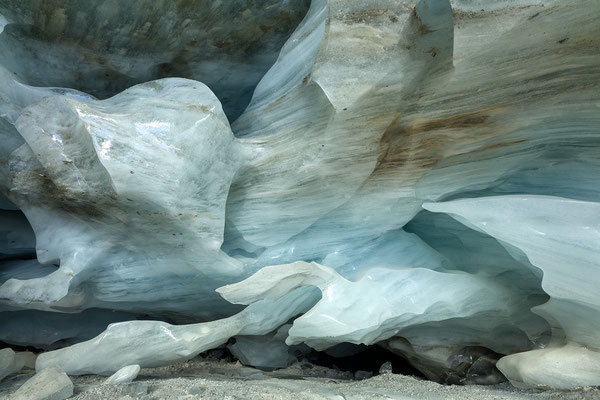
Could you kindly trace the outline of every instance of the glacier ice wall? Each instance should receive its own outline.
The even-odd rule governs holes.
[[[102,99],[112,96],[136,84],[165,77],[183,77],[200,81],[208,85],[221,101],[227,114],[234,119],[243,111],[252,95],[254,87],[276,59],[281,47],[303,17],[310,4],[309,0],[282,1],[278,0],[263,0],[256,2],[241,0],[228,0],[209,5],[204,2],[178,0],[151,4],[138,0],[123,2],[107,2],[103,0],[87,0],[80,2],[50,3],[38,0],[18,2],[1,0],[0,8],[0,32],[4,31],[0,41],[0,63],[22,82],[31,85],[75,88]]]
[[[597,0],[500,1],[478,0],[319,0],[293,2],[270,0],[264,8],[249,2],[168,2],[146,7],[133,0],[115,11],[94,0],[86,0],[87,10],[41,2],[0,2],[0,341],[52,350],[38,356],[37,369],[57,364],[70,374],[111,374],[125,366],[153,367],[184,360],[239,336],[240,342],[229,346],[246,362],[269,368],[288,365],[292,353],[285,345],[325,350],[342,343],[378,345],[401,355],[432,380],[454,383],[495,383],[507,377],[515,385],[567,388],[600,384],[600,299],[596,293],[600,278],[600,6]],[[251,346],[274,350],[261,359]]]

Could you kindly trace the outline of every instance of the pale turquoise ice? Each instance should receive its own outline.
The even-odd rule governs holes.
[[[440,272],[422,268],[401,268],[395,269],[371,268],[357,281],[346,280],[332,269],[315,263],[298,263],[263,268],[245,281],[219,288],[218,292],[225,298],[234,303],[251,304],[262,299],[277,299],[296,288],[308,285],[317,287],[322,291],[321,299],[315,306],[294,321],[286,341],[289,345],[304,343],[320,351],[338,343],[373,344],[394,336],[402,329],[410,326],[472,316],[486,312],[491,314],[486,318],[482,316],[479,323],[488,323],[487,319],[498,320],[520,308],[520,300],[513,297],[510,289],[479,276],[458,271]]]
[[[600,204],[569,199],[563,197],[514,195],[458,200],[442,203],[426,203],[423,208],[436,212],[445,212],[470,227],[494,237],[510,251],[514,248],[519,249],[531,263],[543,271],[542,287],[551,297],[551,301],[533,310],[549,321],[554,329],[554,342],[546,349],[512,355],[499,360],[498,367],[513,383],[566,388],[597,385],[600,368],[600,339],[597,328],[600,324],[600,294],[597,289],[600,278],[599,256],[600,252]]]
[[[190,51],[188,39],[221,37],[223,32],[204,35],[165,4],[142,12],[151,20],[164,11],[163,23],[181,23],[176,27],[156,26],[154,31],[135,21],[136,39],[115,30],[130,21],[128,13],[101,31],[94,20],[89,29],[100,41],[115,38],[106,49],[108,66],[95,68],[103,59],[93,56],[85,67],[73,61],[89,51],[57,39],[61,32],[76,37],[89,13],[64,26],[50,2],[47,23],[0,0],[0,77],[0,320],[0,341],[51,349],[60,341],[75,345],[41,355],[37,368],[58,364],[70,374],[95,373],[109,375],[128,365],[159,366],[183,360],[239,336],[238,355],[248,363],[270,367],[294,361],[283,341],[326,349],[343,342],[381,345],[404,356],[435,379],[456,368],[467,347],[507,354],[497,365],[514,384],[568,388],[581,385],[598,385],[599,274],[600,124],[600,9],[597,0],[537,1],[435,0],[316,0],[275,59],[274,47],[308,3],[269,1],[291,11],[281,31],[255,34],[244,24],[226,27],[265,40],[262,47],[245,43],[251,66],[218,55],[238,47],[232,41],[172,60],[172,46]],[[222,27],[228,11],[240,21],[271,19],[273,10],[236,9],[237,1],[215,11],[195,2],[199,14],[214,16],[212,27]],[[177,77],[132,85],[163,73],[139,67],[158,63],[183,70],[209,66],[188,76],[207,77],[205,83]],[[156,58],[136,46],[173,31],[182,35],[156,46],[169,51]],[[81,83],[71,73],[79,68],[86,79],[107,69],[124,74]],[[249,90],[273,61],[273,66],[260,80],[247,108],[230,126],[229,120],[250,98]],[[247,348],[275,348],[273,359],[261,358]],[[61,74],[48,74],[47,60],[63,64]],[[73,89],[103,92],[102,101]],[[74,89],[29,86],[55,86],[49,75]],[[100,15],[111,12],[89,0]],[[77,10],[67,9],[65,19],[76,18]],[[137,49],[117,55],[119,48]]]
[[[41,354],[36,361],[36,370],[42,370],[49,366],[58,365],[71,375],[92,374],[111,375],[120,369],[129,365],[137,364],[144,368],[166,365],[192,358],[202,352],[226,343],[230,337],[238,335],[264,335],[274,330],[293,317],[306,311],[315,300],[311,290],[301,289],[292,292],[276,300],[266,300],[260,301],[231,317],[225,319],[203,323],[184,325],[173,325],[160,321],[134,321],[112,324],[100,335],[93,339],[62,349]]]
[[[222,241],[226,195],[231,181],[244,156],[244,150],[235,141],[219,102],[205,85],[191,80],[170,78],[136,86],[108,100],[98,101],[61,96],[49,97],[23,110],[15,125],[26,142],[10,155],[10,198],[24,212],[36,233],[37,260],[45,264],[60,264],[60,268],[48,276],[27,280],[10,279],[0,287],[0,297],[9,298],[16,304],[36,304],[31,308],[48,309],[48,304],[56,304],[74,311],[109,303],[109,308],[131,311],[151,310],[158,306],[165,311],[180,312],[187,301],[190,314],[195,314],[196,302],[211,301],[210,291],[197,290],[199,285],[214,285],[225,276],[236,276],[242,272],[242,264],[219,250]],[[147,292],[148,284],[127,289],[129,283],[145,275],[158,282],[179,276],[186,282],[175,291],[167,285],[162,288],[154,283],[152,293]],[[78,294],[77,286],[92,277],[94,284],[86,297]],[[168,297],[172,305],[159,301]]]

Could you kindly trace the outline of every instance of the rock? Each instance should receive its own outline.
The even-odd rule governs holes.
[[[192,387],[188,390],[188,394],[193,395],[200,395],[206,391],[206,390],[203,386],[199,385],[197,385]]]
[[[387,361],[380,366],[379,370],[379,374],[391,374],[392,372],[392,363],[389,361]]]
[[[16,356],[22,359],[24,363],[24,368],[33,369],[35,369],[35,365],[37,358],[37,354],[27,351],[23,352],[20,352],[16,353]]]
[[[136,364],[134,365],[130,365],[122,368],[105,380],[104,384],[117,384],[121,383],[132,382],[137,376],[140,370],[140,366]]]
[[[266,379],[265,375],[261,372],[257,372],[257,373],[250,374],[247,378],[249,380],[262,380]]]
[[[238,374],[243,377],[248,377],[252,375],[259,374],[259,373],[262,374],[262,371],[258,369],[247,367],[243,367],[238,370]]]
[[[134,398],[138,398],[148,393],[148,384],[143,382],[134,382],[130,383],[126,383],[122,385],[121,391],[121,395],[126,396],[130,396]]]
[[[372,374],[374,373],[360,370],[355,372],[354,377],[357,380],[362,380],[370,378],[374,375]]]
[[[9,375],[13,373],[18,372],[22,368],[24,364],[24,360],[16,355],[16,353],[11,348],[8,348],[0,350],[0,380]]]
[[[60,368],[55,366],[51,366],[37,373],[20,387],[12,396],[10,400],[63,400],[73,396],[73,384],[64,371]]]
[[[291,325],[286,325],[281,334],[277,332],[262,336],[235,336],[235,343],[228,345],[230,352],[244,365],[256,367],[267,370],[278,368],[284,368],[290,365],[297,360],[295,353],[302,354],[305,350],[300,346],[290,346],[286,345],[285,340],[287,337],[287,333]]]

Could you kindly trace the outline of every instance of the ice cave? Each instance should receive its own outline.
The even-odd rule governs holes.
[[[0,398],[13,400],[114,399],[600,399],[600,0],[0,0]]]

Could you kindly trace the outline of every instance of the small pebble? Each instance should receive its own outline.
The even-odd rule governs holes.
[[[383,363],[379,369],[379,374],[391,374],[392,372],[392,364],[390,361],[386,361],[388,362]]]
[[[188,393],[192,395],[197,395],[201,394],[207,390],[203,387],[199,385],[191,387],[188,391]]]

